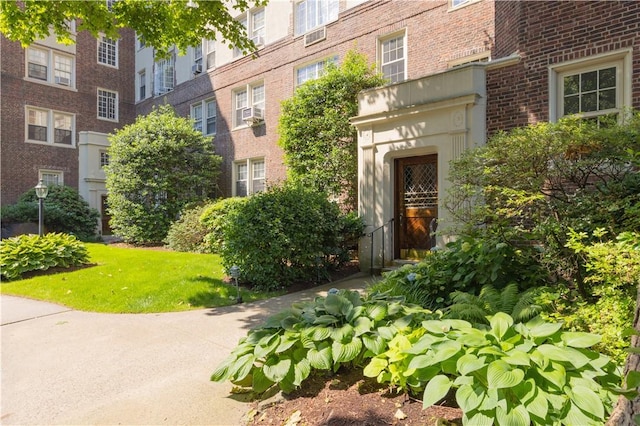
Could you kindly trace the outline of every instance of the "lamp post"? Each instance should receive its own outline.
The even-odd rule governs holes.
[[[35,190],[39,203],[39,212],[38,233],[41,238],[43,234],[43,225],[44,217],[43,200],[47,197],[48,191],[48,186],[44,185],[43,180],[40,180],[38,184],[35,186]]]
[[[234,279],[235,285],[237,289],[237,294],[236,303],[242,303],[243,301],[239,290],[238,279],[240,275],[240,269],[238,266],[234,265],[229,269],[229,272],[230,276]]]

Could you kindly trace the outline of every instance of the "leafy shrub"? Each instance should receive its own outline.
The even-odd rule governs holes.
[[[366,359],[387,349],[387,342],[399,331],[406,331],[418,326],[422,320],[430,319],[434,316],[427,310],[402,304],[399,300],[379,294],[372,294],[363,298],[358,292],[342,290],[324,297],[317,297],[314,301],[294,304],[291,308],[269,318],[262,326],[252,330],[239,343],[226,360],[221,363],[211,377],[213,381],[229,380],[237,385],[251,387],[254,392],[261,393],[275,385],[287,393],[299,386],[309,375],[313,369],[336,371],[342,365],[363,365]]]
[[[530,320],[541,313],[545,309],[550,310],[549,302],[543,306],[542,299],[538,296],[542,289],[541,287],[533,288],[520,293],[516,284],[512,282],[500,291],[496,289],[491,285],[485,285],[477,296],[470,293],[457,291],[451,294],[452,304],[444,310],[445,317],[465,320],[475,324],[489,325],[488,317],[500,312],[508,313],[516,322],[524,322]]]
[[[171,224],[165,242],[172,250],[184,252],[205,253],[209,252],[208,248],[205,242],[205,238],[207,234],[207,228],[200,222],[200,216],[207,206],[199,205],[186,207],[181,213],[180,218]]]
[[[240,205],[228,211],[223,227],[224,241],[221,252],[223,264],[227,270],[235,264],[241,269],[241,280],[251,282],[260,289],[271,290],[288,285],[297,280],[306,280],[313,279],[344,261],[346,248],[342,233],[346,222],[341,219],[341,213],[337,204],[330,202],[325,194],[309,188],[286,185],[281,187],[271,187],[268,191],[256,194]]]
[[[466,321],[451,319],[422,321],[422,328],[409,333],[399,333],[388,342],[388,350],[374,357],[364,370],[365,376],[376,377],[378,381],[419,391],[423,389],[423,404],[426,408],[442,399],[454,388],[457,403],[463,411],[463,425],[543,425],[554,424],[583,425],[604,423],[615,402],[614,390],[621,384],[620,370],[609,358],[588,348],[599,341],[599,336],[586,333],[560,331],[562,323],[546,323],[538,317],[527,323],[515,324],[509,314],[499,313],[490,318],[490,327],[474,328]]]
[[[554,311],[545,315],[546,317],[564,321],[569,329],[597,333],[602,335],[602,341],[594,348],[611,356],[622,365],[627,355],[626,349],[631,343],[626,331],[633,327],[634,311],[631,307],[635,306],[637,287],[640,281],[640,234],[625,232],[619,235],[615,241],[605,241],[597,243],[588,243],[586,234],[573,232],[569,237],[568,246],[584,259],[586,270],[585,282],[590,296],[587,300],[567,286],[560,286],[554,290],[550,290],[541,296],[553,303]],[[596,230],[592,238],[601,238],[603,230]]]
[[[248,198],[244,197],[232,197],[221,199],[208,205],[204,208],[200,217],[200,221],[207,231],[207,233],[204,238],[204,243],[207,248],[207,252],[214,253],[219,253],[221,249],[224,239],[224,224],[230,211],[237,208],[246,202]]]
[[[88,203],[71,187],[59,185],[50,185],[47,197],[43,200],[44,214],[44,224],[49,231],[72,234],[82,240],[89,240],[96,236],[98,211],[90,207]],[[21,195],[16,205],[4,206],[1,211],[3,223],[20,222],[38,222],[38,199],[33,188]]]
[[[111,228],[127,242],[138,244],[155,244],[164,241],[171,225],[178,217],[183,208],[191,203],[198,202],[214,196],[222,158],[214,153],[214,146],[211,140],[193,127],[193,123],[187,118],[178,116],[170,105],[163,105],[153,109],[147,116],[139,116],[135,123],[125,126],[109,137],[109,164],[105,168]]]
[[[438,309],[451,305],[451,294],[455,291],[460,291],[478,294],[483,286],[490,285],[499,290],[514,281],[520,289],[536,286],[542,283],[542,272],[531,247],[518,248],[493,237],[488,236],[477,238],[463,235],[459,240],[448,243],[444,249],[432,251],[417,265],[406,265],[399,269],[385,275],[383,280],[375,284],[373,288],[380,291],[391,290],[392,294],[405,296],[408,302],[417,304],[430,309]]]
[[[0,270],[6,279],[20,278],[23,273],[38,270],[46,270],[52,267],[70,267],[88,263],[89,259],[86,247],[75,236],[59,233],[50,233],[41,237],[34,235],[22,235],[0,241]]]

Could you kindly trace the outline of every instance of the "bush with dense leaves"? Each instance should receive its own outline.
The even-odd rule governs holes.
[[[313,369],[337,371],[341,365],[354,366],[363,366],[370,357],[387,350],[387,343],[398,331],[420,326],[420,321],[435,318],[431,312],[418,307],[402,304],[400,299],[374,293],[363,298],[358,292],[342,290],[324,297],[317,297],[314,301],[295,304],[289,309],[271,317],[261,326],[250,331],[226,359],[218,366],[211,379],[215,381],[229,380],[237,385],[252,388],[253,392],[262,393],[274,385],[287,392],[300,386]]]
[[[313,189],[290,185],[271,187],[267,191],[253,195],[244,203],[229,211],[223,226],[224,243],[221,250],[224,265],[227,270],[234,265],[240,267],[240,279],[265,290],[270,290],[289,285],[295,281],[315,279],[320,275],[326,275],[330,269],[339,266],[347,257],[348,246],[344,234],[347,225],[353,233],[353,219],[343,217],[337,204],[329,201],[326,194]]]
[[[138,244],[157,244],[164,240],[172,223],[178,218],[181,211],[187,205],[214,197],[222,158],[215,154],[212,140],[193,127],[193,123],[187,118],[178,116],[170,105],[162,105],[145,116],[139,116],[135,122],[122,128],[109,138],[109,164],[105,169],[112,231],[127,242]]]
[[[200,253],[208,253],[209,250],[205,242],[205,238],[208,232],[207,229],[200,219],[203,212],[207,207],[206,205],[198,205],[185,208],[180,215],[180,218],[171,224],[165,242],[169,248],[176,251]]]
[[[0,241],[0,269],[4,278],[9,279],[20,278],[24,272],[46,270],[53,267],[62,267],[66,268],[85,264],[89,262],[88,250],[75,236],[59,233],[50,233],[41,237],[34,235],[22,235]]]
[[[588,349],[600,340],[599,336],[587,333],[561,331],[562,323],[548,323],[537,317],[525,324],[515,323],[508,314],[498,313],[489,319],[490,326],[475,328],[463,320],[447,319],[423,321],[420,328],[397,334],[388,342],[388,349],[377,354],[364,369],[365,376],[374,377],[380,382],[423,393],[423,405],[427,407],[440,401],[454,388],[456,402],[463,412],[463,425],[488,425],[521,426],[554,424],[565,425],[603,424],[617,399],[615,392],[622,382],[619,367],[608,357]]]
[[[207,205],[203,210],[199,219],[201,223],[207,231],[207,233],[204,238],[204,244],[207,248],[207,252],[214,253],[220,253],[224,239],[224,224],[228,217],[229,212],[237,208],[246,202],[249,199],[245,197],[232,197],[222,199]]]
[[[96,209],[91,208],[87,202],[71,187],[60,185],[50,185],[47,197],[43,200],[44,214],[44,225],[48,231],[72,234],[82,240],[90,240],[96,236],[99,213]],[[17,204],[1,207],[2,223],[33,222],[38,223],[38,199],[33,188],[21,195]]]
[[[478,295],[483,286],[490,285],[499,291],[511,283],[516,283],[521,290],[543,284],[544,273],[537,262],[535,248],[528,246],[518,247],[494,237],[487,236],[480,238],[464,236],[457,240],[449,243],[443,249],[432,251],[420,262],[414,265],[406,265],[399,269],[385,274],[384,279],[374,284],[373,288],[379,291],[391,291],[392,294],[404,296],[408,302],[417,304],[430,309],[441,309],[451,304],[451,295],[454,291],[467,292]]]

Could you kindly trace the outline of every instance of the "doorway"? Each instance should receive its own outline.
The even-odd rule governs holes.
[[[395,232],[395,257],[402,259],[422,259],[435,244],[435,239],[433,233],[438,215],[438,187],[437,154],[423,156],[395,159],[395,212],[394,216]]]
[[[107,195],[101,195],[101,211],[102,235],[111,235],[112,232],[109,223],[111,217],[108,213]]]

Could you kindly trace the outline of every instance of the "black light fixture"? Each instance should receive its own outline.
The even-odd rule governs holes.
[[[230,275],[234,280],[237,291],[236,303],[242,303],[243,301],[239,290],[238,279],[240,275],[240,269],[237,265],[233,265],[229,270]]]
[[[43,200],[47,197],[48,193],[48,187],[44,184],[42,178],[35,187],[35,192],[39,202],[39,214],[38,231],[38,235],[41,237],[43,234],[43,225],[44,217]]]

